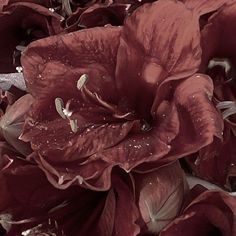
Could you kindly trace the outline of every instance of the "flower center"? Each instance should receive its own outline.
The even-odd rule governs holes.
[[[118,119],[123,119],[131,121],[132,120],[138,120],[134,111],[126,112],[121,112],[117,105],[111,104],[105,101],[95,92],[91,92],[87,86],[87,81],[88,83],[89,78],[87,74],[83,74],[83,76],[82,74],[77,82],[77,88],[80,92],[81,93],[84,100],[88,100],[104,108],[110,113],[111,113],[112,117]],[[72,118],[73,113],[70,109],[71,100],[68,101],[65,106],[63,101],[62,98],[57,97],[55,100],[55,107],[57,112],[60,116],[61,118],[66,119],[70,122],[69,123],[71,129],[75,134],[78,130],[78,127],[77,120]],[[146,132],[152,129],[151,125],[145,120],[143,118],[140,122],[141,126],[140,125],[140,129],[142,132]]]

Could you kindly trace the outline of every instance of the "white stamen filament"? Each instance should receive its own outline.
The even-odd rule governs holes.
[[[232,115],[236,113],[236,107],[232,107],[226,110],[222,113],[223,119],[225,119]]]
[[[231,101],[222,101],[224,102],[219,102],[216,106],[217,108],[221,110],[222,109],[232,108],[232,106],[235,106],[235,102]]]
[[[209,70],[210,69],[216,66],[220,66],[224,68],[226,75],[229,72],[232,67],[230,61],[226,58],[214,58],[211,60],[210,61],[208,65]]]
[[[232,101],[222,101],[224,102],[219,102],[216,107],[221,110],[224,110],[222,114],[223,119],[227,119],[230,116],[235,114],[236,112],[236,103]]]
[[[70,125],[72,132],[76,133],[78,130],[77,120],[70,120]]]

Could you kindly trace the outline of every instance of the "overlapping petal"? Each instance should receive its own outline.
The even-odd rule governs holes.
[[[119,92],[127,99],[129,105],[139,111],[140,115],[145,115],[152,105],[156,90],[167,77],[174,75],[176,79],[188,76],[197,71],[201,56],[200,42],[200,38],[197,18],[181,2],[175,1],[165,1],[161,0],[151,4],[147,4],[139,8],[133,13],[131,17],[126,20],[121,36],[121,40],[117,57],[122,59],[118,61],[116,71],[117,79],[116,81],[119,88]],[[129,88],[132,84],[132,89]]]
[[[229,195],[229,194],[222,191],[207,191],[204,187],[197,186],[193,189],[192,189],[186,202],[181,215],[177,218],[159,234],[162,236],[183,235],[190,235],[194,236],[201,235],[206,236],[215,235],[219,235],[228,236],[235,235],[236,231],[236,202],[235,197]]]
[[[2,3],[1,7],[0,18],[0,32],[2,36],[0,40],[0,48],[1,52],[0,61],[0,69],[1,73],[15,72],[15,67],[20,65],[19,59],[21,52],[15,48],[18,46],[27,46],[31,41],[51,35],[58,33],[62,30],[60,27],[60,22],[61,16],[54,14],[45,7],[39,4],[33,2],[21,1],[12,2],[7,1]],[[25,12],[29,12],[26,16]]]
[[[229,4],[235,1],[233,0],[181,0],[185,3],[186,7],[190,9],[199,14],[199,16],[202,15],[218,10],[221,7]]]
[[[35,159],[53,184],[61,189],[79,181],[87,187],[106,189],[110,186],[109,174],[114,166],[118,165],[128,172],[140,164],[157,161],[168,155],[167,162],[191,153],[212,142],[214,135],[219,137],[220,123],[211,102],[206,98],[212,94],[212,86],[209,80],[198,75],[176,83],[162,96],[155,92],[157,86],[135,76],[143,62],[145,77],[150,72],[162,80],[166,78],[170,81],[189,75],[195,71],[200,61],[199,34],[196,17],[183,4],[162,0],[151,5],[146,5],[136,11],[127,21],[124,27],[115,27],[95,28],[73,33],[47,38],[31,44],[26,51],[22,60],[27,87],[30,92],[36,99],[27,119],[21,139],[31,143],[32,148],[36,151]],[[160,23],[166,8],[185,13],[178,17],[180,22],[175,22],[176,15]],[[169,27],[174,24],[175,28],[172,33],[164,36],[159,33],[165,27]],[[154,65],[152,61],[142,61],[143,55],[149,55],[153,58],[158,58],[160,64]],[[192,27],[185,30],[177,25],[189,18]],[[85,76],[89,79],[86,83],[75,87],[80,79]],[[165,73],[160,76],[158,72],[162,65],[166,66]],[[131,26],[132,21],[140,30],[134,31]],[[142,89],[143,97],[140,92],[135,95],[137,86]],[[204,117],[195,124],[193,120],[198,119],[204,112]],[[196,102],[192,101],[187,97],[196,95]],[[151,51],[151,44],[155,38],[156,45]],[[141,27],[147,33],[147,37],[142,36]],[[151,24],[151,28],[144,27],[144,22]],[[125,90],[130,92],[131,99],[127,98]],[[165,44],[169,47],[166,52],[162,51]],[[159,103],[153,103],[155,97],[159,97]],[[123,54],[132,49],[131,56]],[[174,97],[166,96],[172,92],[176,93]],[[60,98],[60,105],[55,107],[55,99],[57,103]],[[156,10],[161,12],[155,20]],[[190,83],[195,85],[187,92]],[[187,36],[187,41],[182,38],[190,30]],[[146,15],[152,16],[147,22]],[[169,49],[172,44],[175,52]],[[132,87],[126,83],[131,80]],[[137,39],[128,38],[128,34]],[[134,100],[139,93],[139,100]],[[128,64],[131,70],[126,70]],[[124,70],[129,73],[124,76]],[[130,106],[133,100],[135,106]],[[197,130],[203,132],[198,135]],[[199,107],[201,112],[197,113]]]
[[[59,236],[68,235],[74,236],[81,235],[90,235],[107,236],[120,235],[135,236],[139,231],[139,226],[135,223],[139,215],[138,210],[135,204],[134,197],[132,190],[124,181],[123,176],[115,175],[112,187],[108,192],[95,192],[83,189],[77,186],[71,187],[64,191],[53,187],[47,180],[41,170],[35,165],[22,159],[16,158],[13,152],[1,148],[1,153],[6,151],[10,158],[6,156],[1,156],[0,163],[1,170],[0,175],[1,190],[0,209],[0,225],[7,231],[7,235],[24,235],[55,234]],[[129,226],[127,231],[127,223]]]
[[[216,12],[208,21],[208,22],[203,29],[201,33],[202,35],[201,41],[203,54],[202,55],[202,65],[205,69],[210,59],[218,57],[219,58],[226,58],[230,59],[232,64],[235,65],[236,61],[235,54],[236,56],[235,50],[236,46],[235,41],[235,35],[233,32],[236,27],[235,22],[236,13],[235,15],[236,4],[235,1],[230,2],[232,3],[228,6],[223,7]],[[223,35],[226,37],[222,38],[222,36]]]
[[[134,174],[135,185],[137,194],[137,200],[142,218],[145,223],[142,228],[142,233],[148,232],[157,234],[162,229],[177,216],[181,208],[187,186],[185,178],[182,170],[178,162],[165,166],[157,170],[144,175],[142,174]]]

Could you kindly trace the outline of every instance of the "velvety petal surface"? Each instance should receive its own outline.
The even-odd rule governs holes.
[[[149,173],[145,174],[134,174],[135,185],[136,191],[137,201],[144,224],[142,228],[142,233],[151,233],[156,234],[175,218],[179,212],[181,208],[184,197],[185,191],[187,187],[186,181],[182,170],[178,162],[165,166],[159,169]]]
[[[213,84],[210,78],[204,75],[197,74],[179,83],[176,87],[174,95],[174,100],[177,107],[179,113],[180,127],[180,131],[177,137],[173,141],[170,145],[172,146],[171,152],[169,155],[173,154],[182,153],[183,156],[191,152],[194,152],[207,145],[212,143],[215,137],[216,138],[222,139],[223,123],[220,115],[214,106],[211,100],[213,95]]]
[[[235,34],[233,33],[236,26],[235,20],[236,16],[235,12],[236,8],[236,4],[234,0],[229,6],[223,7],[219,10],[210,18],[208,22],[203,29],[201,33],[202,36],[201,41],[203,54],[202,55],[202,65],[205,69],[210,59],[218,57],[219,58],[226,58],[230,59],[234,66],[236,62],[235,54],[236,55],[235,51],[236,45]],[[225,37],[221,38],[223,34]]]
[[[18,235],[56,235],[60,236],[67,235],[75,236],[79,235],[83,236],[90,235],[107,236],[120,235],[135,236],[139,231],[139,227],[135,222],[139,215],[137,207],[135,205],[132,189],[124,182],[123,178],[118,175],[112,184],[112,188],[107,192],[97,192],[83,189],[77,186],[71,187],[66,190],[60,190],[54,187],[48,182],[43,173],[37,166],[29,162],[16,157],[14,153],[5,148],[1,148],[1,154],[5,153],[0,159],[0,166],[1,170],[0,175],[1,190],[0,209],[0,225],[7,231],[7,235],[11,236]]]
[[[19,60],[21,52],[15,48],[18,46],[24,46],[28,45],[31,41],[52,35],[61,31],[60,24],[60,16],[54,14],[45,7],[38,4],[25,1],[24,2],[10,2],[4,6],[3,10],[0,13],[0,32],[3,36],[0,40],[0,48],[1,52],[0,61],[0,71],[3,73],[15,72],[15,67],[19,66],[20,64]],[[27,10],[28,14],[24,15]]]
[[[200,46],[200,38],[197,18],[179,1],[160,0],[151,4],[146,4],[139,8],[126,20],[121,36],[121,40],[118,52],[118,58],[116,72],[117,78],[116,82],[120,92],[130,107],[138,111],[140,116],[146,118],[152,104],[157,87],[169,76],[173,75],[177,78],[183,78],[195,72],[200,62],[201,51]]]
[[[18,139],[23,129],[24,121],[24,117],[25,115],[29,110],[31,106],[34,101],[33,97],[29,94],[27,94],[17,100],[14,104],[9,107],[8,108],[5,113],[0,119],[0,128],[2,136],[4,137],[6,141],[22,154],[25,155],[29,154],[32,151],[28,143],[25,143]]]
[[[185,3],[186,7],[190,9],[199,14],[199,16],[202,15],[218,10],[221,7],[229,4],[233,2],[235,2],[235,0],[181,0]]]
[[[191,190],[181,215],[177,218],[163,230],[160,234],[161,236],[184,235],[189,235],[194,236],[201,235],[205,236],[218,235],[228,236],[235,235],[236,231],[236,198],[223,191],[208,191],[203,188],[197,186]]]

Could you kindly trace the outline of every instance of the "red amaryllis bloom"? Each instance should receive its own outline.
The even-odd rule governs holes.
[[[197,184],[190,192],[183,207],[182,213],[161,232],[159,236],[178,236],[187,235],[196,236],[200,235],[205,236],[219,235],[226,236],[231,236],[236,234],[236,201],[235,197],[231,196],[227,193],[223,191],[209,191],[203,187]]]
[[[0,3],[0,33],[2,36],[0,40],[0,49],[1,53],[0,58],[0,73],[15,72],[15,67],[19,66],[19,59],[22,48],[27,45],[34,40],[52,35],[61,31],[60,25],[60,21],[61,17],[52,12],[47,8],[42,5],[36,3],[40,1],[4,1]]]
[[[186,0],[185,3],[187,7],[191,8],[193,12],[198,12],[200,19],[204,19],[201,32],[202,57],[201,70],[211,76],[214,84],[214,102],[224,120],[224,133],[222,143],[215,139],[214,143],[202,150],[193,157],[187,160],[192,164],[190,165],[196,175],[214,182],[229,189],[234,189],[236,181],[235,178],[235,167],[236,161],[235,152],[236,116],[234,115],[236,111],[236,99],[235,95],[236,89],[236,85],[235,81],[236,77],[235,69],[236,57],[236,51],[235,36],[232,32],[236,26],[235,22],[236,16],[235,12],[236,8],[236,1],[225,1],[221,0],[217,1],[207,1],[203,0],[199,1]],[[224,40],[221,36],[224,35]]]
[[[235,191],[236,178],[235,180],[236,175],[235,170],[236,161],[235,157],[236,151],[236,138],[227,126],[224,131],[223,142],[215,140],[211,145],[209,145],[190,157],[186,158],[187,161],[191,168],[191,169],[196,176],[200,177],[217,184],[224,188]]]
[[[34,96],[35,101],[29,113],[21,139],[30,142],[35,152],[34,158],[47,175],[52,184],[60,188],[65,188],[74,183],[80,183],[89,188],[108,189],[110,185],[110,174],[113,167],[118,166],[128,172],[143,163],[151,163],[150,167],[144,167],[148,170],[191,153],[195,152],[213,141],[214,137],[221,137],[221,120],[211,101],[213,86],[211,80],[206,76],[200,74],[192,75],[198,68],[201,53],[198,20],[182,3],[161,0],[152,4],[147,4],[139,8],[126,21],[124,27],[99,27],[68,34],[51,37],[32,43],[25,52],[22,61],[25,79],[30,93]],[[153,165],[155,161],[157,166]]]
[[[97,192],[85,189],[78,186],[72,186],[64,190],[60,190],[54,187],[49,183],[41,170],[35,165],[25,160],[21,159],[10,149],[5,145],[0,146],[1,155],[0,164],[0,188],[1,192],[0,205],[0,224],[7,233],[8,236],[19,235],[31,235],[48,234],[78,236],[92,235],[105,236],[131,236],[142,235],[146,232],[151,232],[156,234],[174,218],[178,213],[181,207],[185,191],[185,179],[182,171],[178,163],[174,163],[147,174],[136,174],[130,179],[128,175],[121,173],[117,168],[112,178],[112,186],[107,192]]]

